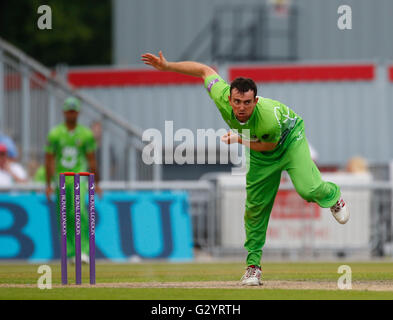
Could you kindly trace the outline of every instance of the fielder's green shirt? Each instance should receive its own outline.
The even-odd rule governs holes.
[[[235,116],[229,101],[230,91],[230,85],[225,82],[219,75],[211,75],[205,79],[205,86],[210,96],[218,108],[224,120],[230,128],[238,131],[243,137],[252,141],[270,142],[273,143],[277,142],[280,144],[284,140],[296,123],[302,120],[294,111],[278,101],[262,97],[258,97],[258,101],[254,110],[251,116],[246,123],[240,123]],[[249,130],[248,132],[244,130]]]
[[[88,127],[78,124],[74,130],[69,131],[64,123],[63,123],[53,128],[49,133],[47,144],[44,151],[55,155],[56,171],[57,175],[62,172],[83,172],[87,171],[87,165],[86,154],[95,151],[96,147],[96,142],[93,133]]]

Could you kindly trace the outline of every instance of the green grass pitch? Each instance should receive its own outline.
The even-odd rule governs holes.
[[[241,287],[238,282],[244,271],[244,264],[238,262],[212,263],[151,263],[117,264],[97,262],[97,286],[89,286],[88,266],[83,266],[83,285],[79,287],[73,284],[75,280],[73,266],[69,266],[69,286],[60,286],[60,268],[59,263],[49,265],[52,270],[52,289],[46,289],[42,290],[37,287],[37,280],[42,275],[37,272],[39,265],[33,264],[12,264],[8,263],[0,264],[0,300],[72,300],[76,299],[97,300],[123,299],[132,300],[247,300],[254,299],[258,300],[267,299],[271,300],[314,299],[320,300],[337,299],[393,299],[393,262],[343,262],[322,262],[298,263],[282,262],[278,263],[268,262],[263,264],[263,275],[264,285],[257,287]],[[351,266],[353,288],[349,290],[339,290],[336,284],[341,274],[337,273],[339,265],[345,265]],[[299,287],[290,285],[295,282]],[[281,286],[275,287],[278,282]]]

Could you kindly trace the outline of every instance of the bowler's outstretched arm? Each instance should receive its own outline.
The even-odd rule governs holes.
[[[208,76],[217,74],[215,70],[208,66],[204,64],[192,61],[170,62],[166,60],[161,50],[158,57],[150,53],[146,53],[141,56],[143,62],[147,65],[149,65],[160,71],[170,71],[202,78],[204,80]]]

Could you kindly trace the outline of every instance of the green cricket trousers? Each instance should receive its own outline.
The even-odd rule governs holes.
[[[248,170],[246,178],[246,186],[247,196],[244,220],[245,224],[246,238],[244,246],[248,252],[247,259],[247,265],[255,265],[260,266],[262,254],[262,248],[265,243],[268,224],[273,205],[279,186],[281,178],[281,174],[283,170],[287,171],[298,194],[307,201],[317,203],[320,207],[328,208],[334,205],[340,199],[340,190],[338,186],[330,182],[323,181],[319,171],[312,159],[310,153],[308,143],[305,136],[303,120],[298,119],[297,123],[282,143],[272,151],[268,152],[257,152],[253,150],[249,150],[247,161]]]

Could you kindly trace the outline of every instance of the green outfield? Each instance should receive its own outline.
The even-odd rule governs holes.
[[[204,299],[210,300],[293,299],[393,299],[393,262],[374,262],[341,262],[295,263],[283,262],[277,263],[269,262],[263,264],[263,275],[264,285],[257,287],[246,288],[239,285],[239,281],[245,266],[241,263],[147,263],[123,264],[97,263],[97,286],[88,285],[89,278],[88,267],[84,266],[83,271],[83,284],[80,288],[73,285],[74,279],[74,272],[73,267],[69,265],[69,280],[72,285],[60,286],[60,269],[59,264],[49,264],[52,270],[52,289],[41,290],[37,286],[37,280],[42,275],[37,272],[39,265],[31,264],[0,264],[0,299],[57,299],[105,299],[117,299],[167,300],[178,299],[185,300]],[[348,265],[352,272],[352,290],[339,290],[336,283],[342,274],[337,273],[340,265]]]

